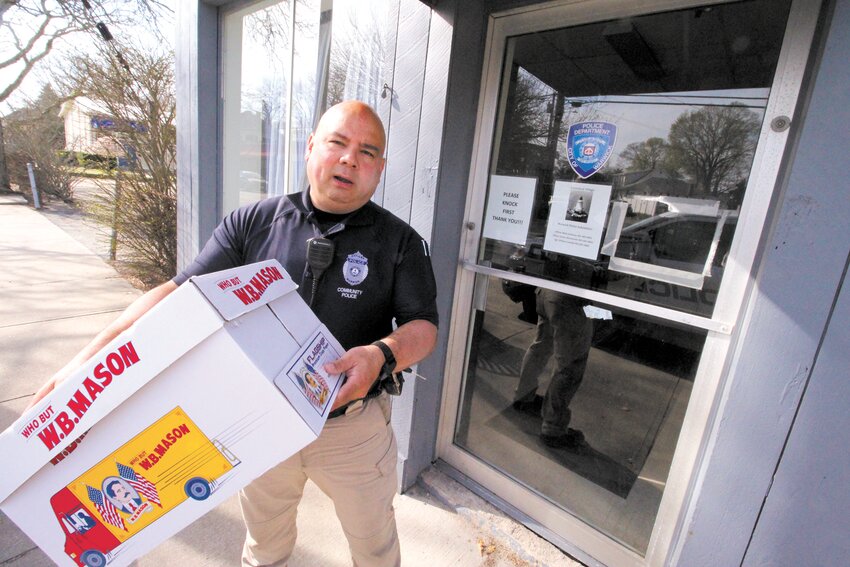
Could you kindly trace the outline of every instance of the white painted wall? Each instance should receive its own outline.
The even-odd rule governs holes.
[[[114,144],[100,142],[96,130],[91,125],[91,119],[95,116],[109,116],[108,110],[102,108],[91,100],[82,97],[64,103],[60,112],[60,117],[64,118],[65,146],[66,150],[113,156],[122,154],[121,149]]]
[[[438,175],[439,171],[446,103],[449,62],[451,53],[452,27],[450,23],[435,12],[431,18],[419,125],[418,143],[409,223],[426,241],[430,242],[433,228]]]
[[[400,4],[395,62],[392,86],[392,101],[386,126],[388,136],[386,158],[385,181],[381,204],[385,208],[403,220],[410,221],[418,142],[420,138],[420,117],[422,108],[425,74],[422,70],[426,68],[431,10],[417,0],[402,0]]]

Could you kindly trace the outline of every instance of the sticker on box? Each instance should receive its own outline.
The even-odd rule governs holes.
[[[338,389],[341,384],[341,374],[328,374],[324,369],[325,365],[340,358],[344,352],[340,345],[334,340],[327,328],[322,325],[319,329],[286,366],[283,372],[275,378],[274,382],[287,398],[299,411],[308,423],[313,427],[313,420],[320,428],[323,419],[329,412]]]

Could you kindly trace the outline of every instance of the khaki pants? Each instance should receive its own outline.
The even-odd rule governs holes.
[[[534,342],[528,348],[523,358],[518,385],[515,392],[515,400],[528,400],[534,397],[542,374],[550,357],[554,354],[554,365],[552,377],[543,402],[541,433],[548,435],[562,435],[567,432],[571,416],[569,406],[583,379],[593,336],[593,322],[585,316],[581,299],[538,287],[536,307],[538,315],[537,332]]]
[[[319,438],[298,453],[271,469],[240,491],[240,502],[247,532],[242,558],[242,566],[285,565],[293,550],[296,538],[296,510],[308,477],[333,500],[336,513],[348,540],[354,565],[360,567],[397,567],[400,563],[400,551],[392,502],[397,488],[396,460],[397,452],[396,442],[390,425],[390,398],[385,394],[338,418],[328,420]]]

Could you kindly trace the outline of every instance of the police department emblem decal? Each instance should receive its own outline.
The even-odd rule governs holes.
[[[571,125],[568,131],[567,144],[567,153],[569,164],[580,178],[586,179],[601,169],[608,160],[613,152],[617,130],[616,125],[608,122],[584,122]]]
[[[368,259],[359,252],[348,255],[343,267],[343,275],[346,282],[350,285],[358,285],[364,281],[368,273]]]

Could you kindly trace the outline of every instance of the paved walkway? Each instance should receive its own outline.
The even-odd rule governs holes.
[[[102,260],[104,240],[91,236],[92,227],[65,205],[50,205],[42,212],[34,211],[20,196],[0,194],[0,292],[4,298],[0,309],[0,431],[18,418],[33,392],[140,293]],[[497,567],[530,565],[579,566],[548,543],[513,522],[437,470],[430,469],[415,487],[395,501],[405,567]],[[244,534],[237,502],[234,497],[136,562],[139,567],[237,566]],[[298,519],[299,539],[290,567],[341,567],[351,565],[345,540],[334,515],[331,502],[309,482]],[[0,513],[0,567],[35,567],[53,564],[4,514]]]

